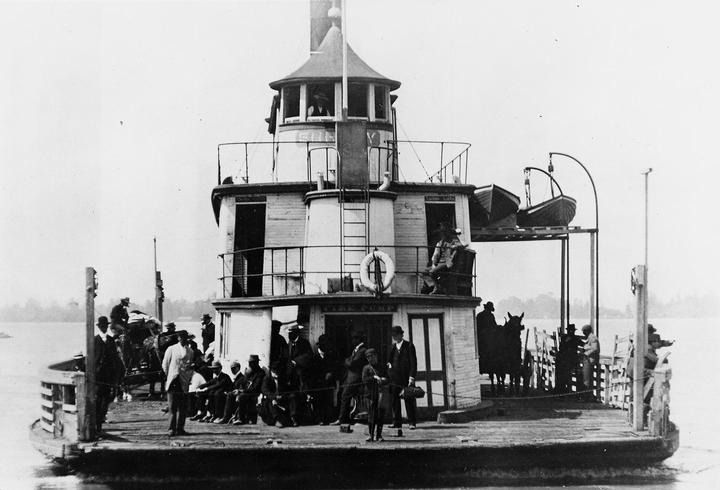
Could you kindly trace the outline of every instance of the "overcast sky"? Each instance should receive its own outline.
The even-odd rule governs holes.
[[[168,298],[206,298],[216,290],[216,228],[209,197],[216,180],[216,145],[221,142],[268,139],[265,122],[272,95],[267,83],[293,72],[308,56],[309,22],[307,1],[263,1],[175,3],[171,2],[0,3],[0,305],[36,298],[43,301],[83,299],[84,267],[92,264],[99,272],[101,303],[126,295],[137,301],[153,297],[152,237],[156,235]],[[546,167],[548,151],[568,152],[584,162],[595,176],[600,200],[601,304],[620,308],[630,301],[629,270],[643,259],[643,169],[651,166],[650,292],[663,298],[718,290],[717,151],[720,86],[718,11],[715,2],[537,1],[496,2],[348,0],[348,38],[355,51],[375,70],[402,83],[397,104],[401,138],[470,141],[470,181],[477,185],[495,182],[524,197],[522,168],[527,165]],[[559,245],[479,247],[480,294],[488,300],[558,291]],[[570,160],[557,158],[554,167],[565,192],[579,199],[575,225],[593,225],[593,194],[584,173]],[[575,239],[573,268],[574,296],[587,295],[587,242]],[[547,195],[547,186],[539,180],[533,192],[537,200]]]

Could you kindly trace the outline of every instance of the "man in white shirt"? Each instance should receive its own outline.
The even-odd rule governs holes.
[[[166,387],[169,409],[171,416],[169,431],[170,436],[187,434],[184,429],[187,407],[187,395],[192,374],[193,351],[188,344],[187,332],[182,331],[177,334],[179,342],[168,348],[164,355],[162,367],[166,377]]]

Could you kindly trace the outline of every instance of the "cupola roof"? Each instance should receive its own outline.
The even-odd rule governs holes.
[[[336,26],[332,26],[328,31],[323,41],[318,48],[302,66],[284,78],[270,83],[270,87],[274,89],[296,82],[327,80],[337,80],[342,78],[342,31]],[[399,88],[400,82],[385,77],[374,70],[363,61],[348,44],[347,53],[347,59],[348,79],[352,81],[362,81],[386,84],[393,90]]]

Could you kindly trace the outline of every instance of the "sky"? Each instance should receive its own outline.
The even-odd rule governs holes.
[[[126,295],[139,302],[153,297],[153,236],[158,238],[158,267],[163,273],[168,298],[205,299],[216,291],[218,234],[209,197],[216,180],[217,143],[269,139],[265,122],[273,93],[267,84],[296,70],[309,56],[309,10],[307,1],[237,1],[229,2],[0,2],[0,305],[35,299],[63,303],[84,298],[84,267],[95,266],[99,277],[98,301],[109,302]],[[718,291],[717,229],[713,211],[720,174],[715,158],[720,106],[720,69],[715,52],[720,36],[715,25],[719,8],[713,2],[627,1],[524,1],[348,0],[348,39],[354,50],[379,73],[402,82],[396,103],[401,137],[471,142],[469,181],[477,185],[496,183],[524,197],[522,168],[528,165],[546,168],[549,151],[568,153],[585,163],[595,179],[599,197],[601,305],[622,308],[633,300],[629,287],[630,268],[643,261],[643,170],[650,167],[649,292],[663,299]],[[491,299],[559,291],[559,244],[477,246],[481,296]],[[564,191],[579,201],[574,225],[593,226],[595,209],[589,180],[575,162],[557,157],[553,164]],[[572,296],[586,298],[589,286],[587,240],[573,239]],[[533,200],[549,196],[547,184],[534,175]]]

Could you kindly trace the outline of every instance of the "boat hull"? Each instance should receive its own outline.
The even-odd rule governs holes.
[[[483,227],[493,225],[499,222],[503,222],[509,217],[514,216],[518,209],[520,202],[520,198],[509,191],[494,184],[476,188],[470,201],[470,211],[471,227]]]
[[[517,213],[517,226],[522,227],[564,226],[567,226],[574,219],[576,211],[576,200],[570,196],[561,195],[528,208],[520,209]]]

